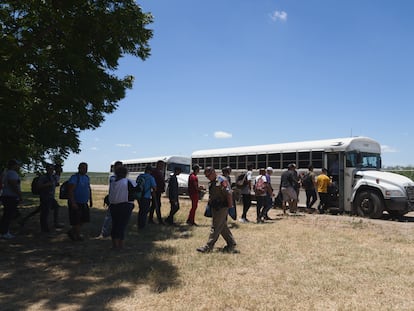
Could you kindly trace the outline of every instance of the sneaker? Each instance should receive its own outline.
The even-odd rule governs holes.
[[[190,226],[198,226],[196,223],[189,220],[187,220],[186,223]]]
[[[207,246],[203,246],[196,249],[196,250],[201,253],[208,253],[212,250]]]
[[[265,220],[275,220],[271,218],[270,217],[266,215],[262,218]]]
[[[246,218],[241,218],[240,217],[239,222],[243,223],[247,223],[250,221]]]
[[[15,235],[14,235],[9,232],[6,233],[2,235],[1,236],[2,239],[6,239],[7,240],[15,238]]]
[[[227,253],[239,253],[239,251],[235,249],[235,245],[226,245],[222,250],[222,252]]]

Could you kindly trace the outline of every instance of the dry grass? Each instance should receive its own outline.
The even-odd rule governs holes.
[[[202,216],[204,201],[200,205],[196,218],[200,226],[191,228],[184,224],[190,205],[190,200],[181,199],[181,209],[177,215],[178,227],[150,225],[141,233],[136,230],[136,207],[130,225],[126,242],[128,249],[123,252],[110,252],[111,241],[107,240],[96,240],[91,237],[98,234],[105,212],[102,208],[93,209],[93,222],[85,227],[86,241],[77,243],[69,241],[63,232],[52,239],[42,238],[38,233],[38,217],[34,218],[25,230],[14,241],[0,241],[0,293],[0,310],[414,310],[414,225],[408,217],[408,222],[376,221],[345,216],[313,215],[283,216],[280,210],[271,210],[270,215],[277,220],[259,225],[253,223],[243,224],[229,220],[240,254],[224,254],[218,251],[208,254],[198,254],[194,249],[204,244],[208,236],[210,220]],[[104,192],[95,191],[95,202],[101,204]],[[168,213],[169,203],[163,200],[163,215]],[[255,219],[255,207],[251,208],[250,219]],[[216,246],[224,246],[225,242],[220,238]],[[66,220],[66,209],[61,213]]]

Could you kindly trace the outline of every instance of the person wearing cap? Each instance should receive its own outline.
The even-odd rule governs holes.
[[[166,223],[170,225],[174,225],[174,215],[176,214],[180,207],[179,202],[179,187],[177,177],[181,172],[181,167],[175,167],[174,170],[173,174],[171,174],[168,184],[168,195],[170,203],[170,213],[168,217],[166,219]]]
[[[139,175],[137,178],[137,185],[138,183],[138,179],[142,178],[145,180],[144,187],[143,195],[138,202],[139,207],[138,216],[138,222],[137,220],[138,229],[143,229],[147,223],[147,219],[153,193],[157,190],[155,178],[151,174],[152,168],[149,164],[145,169],[144,173]]]
[[[288,170],[284,171],[281,176],[281,190],[283,197],[283,201],[288,204],[290,213],[296,213],[297,210],[298,196],[296,189],[298,185],[296,169],[296,165],[293,163],[288,164]]]
[[[192,167],[193,172],[189,175],[188,182],[188,193],[191,200],[192,207],[191,207],[186,223],[191,226],[196,226],[195,220],[195,216],[196,210],[198,206],[199,196],[199,192],[205,189],[203,188],[205,187],[200,186],[198,182],[198,178],[197,176],[200,170],[200,166],[198,164],[194,164]]]
[[[19,203],[22,202],[21,181],[18,173],[20,168],[21,162],[14,159],[8,161],[7,171],[4,174],[3,179],[3,183],[2,202],[4,206],[3,214],[0,223],[0,238],[5,239],[11,239],[15,237],[14,235],[10,233],[9,229],[11,222],[15,217],[18,211],[17,208]]]
[[[209,199],[208,203],[211,208],[212,216],[212,224],[207,243],[203,246],[196,249],[198,252],[205,253],[211,252],[213,250],[214,246],[220,235],[224,238],[227,244],[223,249],[223,252],[238,253],[235,249],[236,243],[230,230],[227,225],[227,221],[228,209],[232,207],[233,202],[232,195],[232,190],[230,185],[225,177],[216,173],[215,169],[211,167],[207,167],[204,171],[205,176],[209,181]]]

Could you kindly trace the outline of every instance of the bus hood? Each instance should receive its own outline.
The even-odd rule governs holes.
[[[388,172],[372,170],[360,170],[362,171],[357,171],[355,175],[360,178],[364,180],[370,180],[373,182],[386,187],[386,183],[387,184],[392,187],[393,186],[397,188],[410,186],[414,186],[414,182],[409,178],[399,174]]]

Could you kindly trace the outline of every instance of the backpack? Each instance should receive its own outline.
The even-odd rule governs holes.
[[[31,191],[33,195],[40,195],[39,184],[39,180],[40,176],[39,175],[35,177],[34,177],[31,183]]]
[[[260,177],[256,182],[254,186],[254,190],[256,195],[262,195],[266,193],[266,184],[263,178],[263,176],[260,176]]]
[[[236,187],[238,188],[242,188],[249,183],[248,182],[247,178],[246,174],[242,174],[238,176],[236,180]]]
[[[70,181],[66,180],[68,181],[63,182],[60,187],[59,195],[59,199],[69,199],[68,186],[68,182]]]
[[[305,190],[310,189],[312,189],[313,183],[311,174],[309,172],[305,174],[302,179],[302,186]]]
[[[136,184],[133,191],[134,193],[134,198],[138,200],[139,200],[144,196],[145,190],[145,182],[146,180],[144,176],[142,175],[141,175],[137,177]]]
[[[68,190],[69,180],[67,180],[61,184],[59,191],[59,199],[69,199],[69,195]],[[76,184],[78,184],[80,179],[80,177],[78,173],[75,175],[77,176],[77,180]]]

